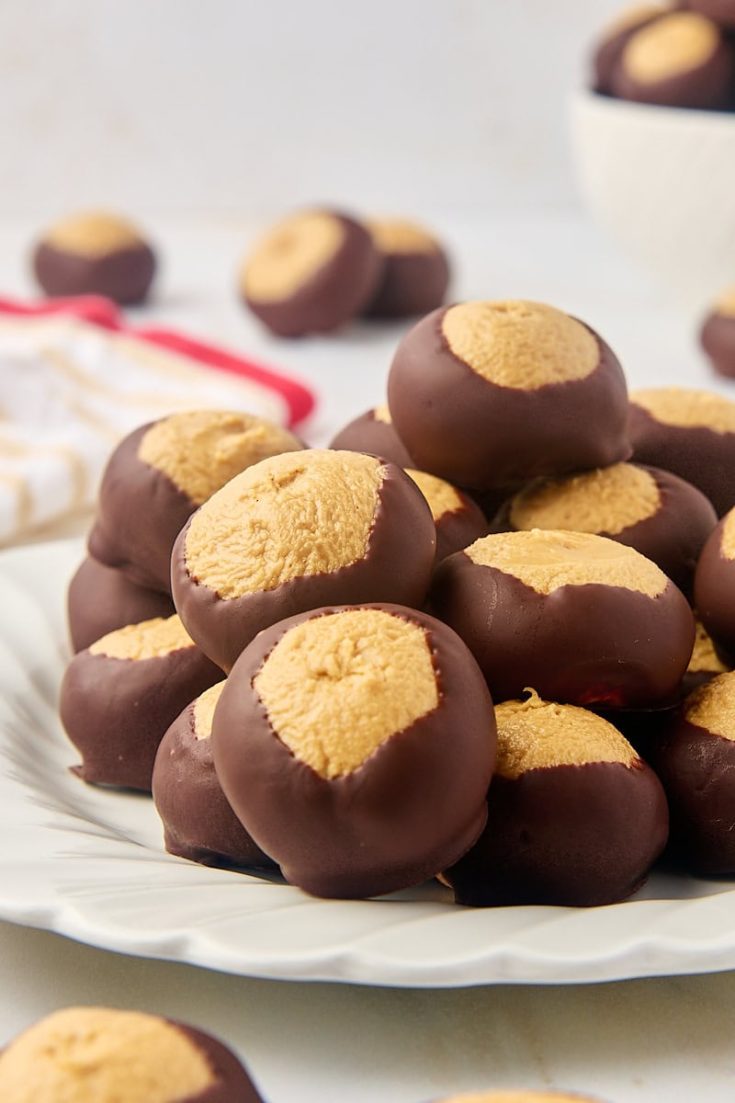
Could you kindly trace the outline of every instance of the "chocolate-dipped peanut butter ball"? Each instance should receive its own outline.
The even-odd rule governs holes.
[[[189,703],[222,678],[222,672],[194,645],[177,615],[165,619],[158,618],[119,629],[103,637],[73,658],[65,673],[60,692],[60,716],[67,734],[82,755],[82,764],[74,770],[85,782],[150,791],[153,765],[158,747],[167,729]]]
[[[425,314],[441,306],[445,299],[449,282],[450,272],[447,254],[433,235],[416,223],[399,219],[376,219],[366,223],[376,248],[383,259],[382,273],[376,289],[363,313],[374,317],[399,318]]]
[[[185,708],[169,728],[159,746],[153,769],[152,790],[154,801],[163,824],[165,846],[170,853],[207,865],[244,867],[256,869],[274,869],[276,864],[262,852],[242,826],[225,797],[215,771],[210,737],[215,708],[225,684],[224,680],[211,687]]]
[[[105,566],[89,556],[83,561],[70,582],[67,599],[69,630],[74,653],[83,650],[106,634],[124,626],[159,617],[168,617],[176,613],[169,594],[139,586],[132,582],[119,570]]]
[[[671,471],[698,488],[709,498],[720,517],[735,505],[735,402],[710,392],[680,388],[658,388],[633,392],[630,402],[629,429],[634,461]]]
[[[735,508],[720,521],[705,545],[697,565],[694,588],[694,599],[699,617],[722,657],[735,661]]]
[[[610,84],[614,95],[627,100],[666,106],[705,109],[724,108],[728,103],[735,74],[735,63],[732,50],[715,23],[696,12],[678,11],[662,17],[640,28],[628,40],[613,71]]]
[[[147,1013],[95,1007],[70,1007],[52,1013],[12,1040],[0,1054],[0,1084],[3,1103],[261,1103],[261,1098],[243,1066],[231,1051],[213,1037],[187,1025]]]
[[[692,872],[704,875],[735,875],[735,673],[723,673],[696,689],[685,701],[667,736],[659,745],[652,761],[665,789],[671,813],[671,849]]]
[[[236,475],[265,458],[304,447],[290,432],[262,418],[239,412],[206,410],[177,413],[140,427],[121,441],[110,457],[100,487],[97,519],[89,538],[89,553],[101,563],[122,570],[134,583],[170,593],[171,554],[176,537],[194,511]]]
[[[402,468],[413,467],[413,462],[397,433],[393,425],[388,405],[380,405],[369,410],[350,422],[339,431],[328,446],[335,449],[370,453],[380,456]]]
[[[154,276],[156,261],[154,253],[137,228],[125,219],[105,212],[85,212],[67,218],[57,223],[45,232],[35,248],[33,256],[34,274],[45,294],[52,297],[94,294],[105,296],[122,305],[137,304],[145,299]]]
[[[735,0],[687,0],[686,7],[710,19],[722,27],[735,30]]]
[[[533,693],[528,701],[512,700],[497,706],[497,764],[488,795],[488,822],[479,840],[459,863],[445,873],[459,903],[477,906],[524,904],[588,906],[608,904],[626,899],[639,888],[668,841],[668,808],[660,780],[613,725],[586,709],[543,701]]]
[[[250,310],[277,336],[291,337],[330,332],[356,316],[370,301],[381,275],[382,261],[369,232],[362,224],[340,212],[327,210],[311,210],[294,214],[277,224],[256,246],[245,262],[240,279],[241,295]]]
[[[485,825],[485,797],[494,762],[495,730],[492,704],[481,674],[464,644],[450,629],[424,614],[392,604],[320,609],[287,620],[261,633],[238,659],[215,710],[212,736],[217,772],[228,799],[249,833],[279,864],[288,881],[317,896],[352,898],[375,896],[414,885],[432,877],[468,850]]]
[[[735,287],[731,287],[717,299],[704,322],[700,334],[701,344],[715,371],[724,377],[735,378]]]
[[[520,697],[526,687],[532,686],[545,698],[578,705],[605,705],[618,708],[648,706],[673,696],[689,662],[694,640],[694,618],[685,597],[657,566],[635,550],[607,538],[585,533],[536,530],[495,534],[482,538],[438,565],[430,597],[431,609],[464,639],[482,669],[495,701]]]
[[[627,395],[625,380],[618,361],[605,343],[584,324],[549,306],[523,301],[461,303],[432,313],[418,323],[399,344],[388,379],[388,400],[393,422],[416,467],[445,478],[456,485],[481,490],[521,483],[537,476],[557,475],[627,459],[630,451],[626,435]]]
[[[204,652],[227,672],[256,633],[286,617],[334,602],[354,603],[384,600],[419,607],[427,592],[435,556],[436,536],[432,514],[422,494],[404,471],[376,457],[348,451],[312,450],[273,457],[237,476],[200,508],[180,534],[171,560],[174,602],[188,630]]]
[[[534,483],[518,493],[503,507],[493,526],[497,531],[543,529],[566,530],[593,533],[613,539],[636,549],[659,566],[684,593],[690,595],[697,561],[705,542],[717,523],[717,516],[709,500],[695,487],[669,472],[621,462],[609,467],[562,479]]]
[[[634,33],[670,11],[672,5],[650,3],[634,5],[623,10],[603,31],[598,41],[592,60],[594,90],[604,94],[610,94],[613,74],[625,47]]]
[[[436,528],[437,543],[436,550],[436,558],[437,562],[466,547],[488,532],[488,524],[482,511],[475,501],[446,481],[424,472],[407,468],[406,473],[418,487],[429,505]]]
[[[583,1096],[576,1093],[558,1092],[510,1090],[511,1091],[495,1091],[471,1093],[466,1093],[443,1098],[434,1103],[602,1103],[597,1097]]]

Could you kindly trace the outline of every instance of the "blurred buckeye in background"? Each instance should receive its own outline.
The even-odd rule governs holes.
[[[27,1029],[0,1051],[0,1080],[3,1103],[199,1103],[263,1103],[242,1064],[229,1049],[209,1035],[187,1025],[147,1013],[95,1007],[71,1007],[56,1011]]]
[[[633,549],[603,537],[585,533],[535,530],[488,535],[438,565],[430,596],[431,610],[458,632],[478,661],[495,701],[520,697],[526,687],[534,687],[543,698],[581,705],[596,704],[619,708],[652,705],[674,695],[691,656],[695,634],[694,619],[686,599],[660,568]]]
[[[61,220],[45,231],[34,250],[33,265],[35,276],[46,295],[56,297],[95,294],[105,296],[122,305],[137,304],[146,298],[155,272],[156,260],[153,251],[137,228],[125,219],[106,212],[84,212]]]
[[[369,410],[351,421],[340,430],[331,441],[329,448],[369,453],[381,457],[403,468],[413,467],[413,462],[396,431],[387,405],[380,405]]]
[[[159,618],[123,628],[104,636],[73,658],[65,673],[60,692],[60,716],[67,734],[82,755],[82,764],[74,770],[84,780],[92,783],[150,791],[153,765],[158,747],[166,731],[183,709],[206,689],[222,679],[222,672],[194,645],[177,615],[165,619]]]
[[[535,482],[514,496],[501,510],[492,527],[497,531],[542,529],[567,530],[592,533],[610,538],[634,548],[658,565],[684,593],[690,594],[697,560],[707,538],[717,523],[717,516],[709,500],[692,485],[666,471],[627,463],[619,464],[559,480]]]
[[[660,780],[612,724],[585,709],[543,701],[534,693],[528,700],[508,701],[496,707],[498,742],[496,770],[488,794],[488,822],[478,842],[455,867],[444,873],[459,903],[477,906],[532,904],[588,906],[608,904],[626,899],[640,887],[667,842],[669,813]]]
[[[382,259],[369,232],[362,224],[345,214],[329,210],[309,210],[294,214],[280,222],[256,245],[244,264],[240,278],[240,292],[249,309],[276,335],[293,337],[330,332],[359,314],[371,299],[381,277]]]
[[[389,318],[400,318],[424,314],[437,308],[444,302],[450,278],[449,262],[445,251],[431,233],[414,222],[394,218],[368,220],[367,225],[376,248],[383,259],[382,273],[376,289],[364,311],[366,315]]]
[[[697,566],[694,593],[695,605],[703,625],[722,656],[735,663],[735,509],[732,509],[720,522],[706,543]]]
[[[609,84],[613,94],[623,99],[665,106],[706,109],[723,108],[728,105],[735,76],[735,62],[732,48],[714,22],[695,12],[675,11],[643,26],[629,37],[612,71]]]
[[[627,390],[621,367],[609,347],[584,324],[551,307],[524,301],[467,302],[434,311],[411,329],[398,346],[388,379],[388,401],[395,428],[417,467],[462,487],[483,490],[511,485],[536,477],[607,465],[628,458],[630,450],[626,434]]]
[[[630,397],[629,430],[635,462],[663,469],[674,473],[701,490],[712,503],[718,515],[722,515],[735,505],[735,479],[731,476],[735,468],[735,402],[711,392],[672,387],[636,391]]]
[[[242,826],[225,797],[215,771],[210,738],[214,712],[225,684],[224,680],[211,687],[185,708],[169,728],[159,746],[154,765],[152,781],[153,798],[164,827],[165,846],[169,852],[206,865],[247,867],[257,869],[275,869],[275,863],[262,852]]]
[[[89,553],[104,565],[121,569],[134,583],[170,593],[171,554],[176,537],[191,514],[234,476],[266,457],[303,448],[302,442],[286,430],[260,417],[234,411],[202,410],[174,414],[143,426],[128,435],[114,450],[104,472],[99,494],[97,518],[89,537]]]
[[[69,631],[74,653],[83,650],[106,634],[124,626],[159,617],[168,617],[176,613],[170,595],[134,584],[119,570],[105,566],[89,556],[82,563],[71,580],[67,597]]]
[[[270,458],[233,479],[196,512],[177,539],[171,564],[175,606],[188,630],[204,652],[227,671],[256,633],[288,616],[334,602],[392,601],[419,607],[427,592],[435,557],[436,533],[431,511],[419,489],[401,469],[378,458],[355,452],[314,449]]]
[[[726,378],[735,378],[735,287],[731,287],[717,299],[703,324],[700,335],[701,344],[715,371]]]
[[[612,80],[614,72],[624,49],[633,34],[670,11],[672,5],[650,3],[630,6],[621,11],[603,31],[598,41],[592,60],[594,90],[604,94],[610,94],[612,89]]]
[[[212,734],[217,773],[231,806],[258,844],[279,863],[287,880],[318,896],[350,898],[369,897],[416,885],[455,862],[478,837],[486,818],[485,798],[495,758],[495,725],[491,700],[479,669],[461,640],[445,625],[421,613],[394,604],[318,609],[289,619],[262,632],[242,654],[227,681],[215,713]]]

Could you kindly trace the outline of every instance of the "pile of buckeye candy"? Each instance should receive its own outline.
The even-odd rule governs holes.
[[[735,403],[704,392],[663,389],[628,396],[622,370],[610,347],[588,326],[547,305],[514,302],[469,302],[433,311],[398,346],[389,377],[388,402],[345,426],[328,449],[307,449],[287,431],[244,414],[221,412],[180,413],[137,430],[116,449],[105,472],[87,558],[72,583],[68,608],[75,651],[61,690],[62,722],[83,757],[77,772],[89,783],[152,791],[170,852],[198,861],[252,870],[279,869],[287,881],[319,896],[376,896],[440,877],[464,904],[550,903],[586,906],[622,900],[637,890],[665,848],[684,872],[735,873],[735,673],[727,673],[735,645],[735,506]]]

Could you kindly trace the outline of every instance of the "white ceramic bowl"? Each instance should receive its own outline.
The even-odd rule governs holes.
[[[635,104],[603,97],[588,90],[576,93],[572,105],[572,136],[580,187],[590,211],[632,258],[644,266],[689,309],[703,310],[724,287],[735,283],[735,114],[689,110]]]

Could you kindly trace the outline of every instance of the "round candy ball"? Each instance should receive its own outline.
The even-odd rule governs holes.
[[[629,427],[634,461],[671,471],[698,488],[709,498],[720,517],[735,505],[735,479],[732,474],[735,470],[735,402],[715,393],[681,388],[658,388],[633,392],[630,402]]]
[[[205,410],[174,414],[143,426],[128,435],[112,453],[101,482],[97,518],[87,543],[92,557],[107,566],[118,568],[137,584],[170,593],[171,554],[176,537],[192,513],[231,478],[266,457],[303,448],[302,443],[288,431],[264,419],[240,412]]]
[[[422,227],[410,221],[397,219],[375,219],[367,224],[377,250],[382,258],[382,272],[375,292],[364,310],[364,314],[375,317],[399,318],[425,314],[439,307],[444,302],[450,278],[449,260],[446,253],[434,236]]]
[[[690,871],[703,875],[735,875],[735,673],[724,673],[696,689],[685,701],[667,736],[658,746],[652,762],[665,788],[671,812],[672,850]]]
[[[735,661],[735,509],[732,509],[719,523],[706,543],[699,560],[695,576],[694,597],[696,607],[703,625],[722,655]]]
[[[605,536],[634,548],[658,565],[684,593],[691,593],[694,571],[703,545],[717,523],[717,516],[711,503],[698,489],[669,472],[627,463],[619,464],[563,479],[534,483],[518,493],[503,507],[493,526],[496,530],[524,531],[534,529],[572,530]]]
[[[210,737],[214,712],[225,684],[224,680],[211,687],[189,704],[168,729],[159,746],[153,769],[152,784],[153,799],[163,824],[165,846],[169,852],[206,865],[274,869],[276,864],[262,852],[242,826],[225,797],[215,771]]]
[[[703,324],[700,335],[701,344],[715,371],[726,378],[735,378],[735,286],[723,294],[715,303]]]
[[[660,780],[613,725],[585,709],[543,701],[534,694],[527,700],[508,701],[496,707],[498,737],[496,770],[488,793],[488,821],[479,841],[457,865],[445,873],[459,903],[477,906],[532,904],[587,906],[610,904],[628,898],[643,884],[650,868],[665,846],[668,834],[668,808]]]
[[[466,547],[488,532],[488,524],[479,505],[467,495],[444,480],[424,472],[407,468],[406,473],[418,487],[429,505],[436,528],[436,558],[437,562]]]
[[[334,602],[390,601],[420,606],[427,592],[435,557],[436,537],[431,511],[417,487],[402,470],[373,456],[353,452],[312,450],[270,458],[233,479],[195,514],[177,539],[172,561],[174,603],[190,633],[205,653],[227,671],[256,633],[286,617]]]
[[[137,228],[125,219],[105,212],[85,212],[64,219],[47,230],[36,245],[33,256],[34,274],[45,294],[52,297],[94,294],[105,296],[122,305],[137,304],[146,298],[155,272],[156,262],[154,253]]]
[[[319,609],[287,620],[261,633],[239,658],[227,682],[214,716],[213,739],[216,770],[228,799],[253,839],[280,864],[286,880],[317,896],[353,898],[376,896],[423,882],[459,858],[477,838],[485,822],[485,796],[493,768],[496,738],[492,704],[482,676],[465,646],[448,627],[423,614],[391,604]]]
[[[611,80],[611,89],[614,95],[627,100],[666,106],[705,109],[724,108],[728,103],[735,74],[735,55],[715,23],[699,14],[681,11],[666,15],[637,30],[628,40],[614,69]]]
[[[113,1103],[236,1103],[263,1103],[242,1064],[230,1050],[209,1035],[184,1024],[146,1013],[94,1007],[70,1007],[52,1013],[12,1040],[0,1054],[0,1079],[4,1103]]]
[[[193,699],[222,678],[222,672],[193,644],[177,615],[165,619],[159,618],[123,628],[108,634],[74,657],[66,670],[60,692],[60,716],[67,734],[82,755],[82,764],[74,770],[84,780],[92,783],[150,791],[153,765],[158,747],[166,731],[179,714]]]
[[[481,539],[438,565],[430,597],[431,610],[460,634],[478,661],[495,701],[518,697],[531,685],[544,698],[581,705],[596,704],[622,708],[654,704],[674,695],[691,655],[695,633],[693,616],[684,596],[656,565],[633,549],[603,537],[582,533],[534,530],[496,534]]]
[[[370,300],[380,278],[382,262],[371,235],[363,225],[343,213],[327,210],[310,210],[292,215],[276,225],[255,247],[243,266],[240,281],[241,295],[250,310],[276,335],[292,337],[331,332],[359,314]]]
[[[397,433],[393,425],[388,405],[380,405],[369,410],[351,421],[338,432],[328,446],[333,449],[363,452],[377,455],[403,468],[413,467],[413,462]]]
[[[83,561],[70,582],[67,598],[67,607],[70,636],[74,653],[83,650],[108,633],[124,626],[159,617],[168,617],[176,613],[170,596],[162,592],[139,586],[132,582],[119,570],[105,566],[89,556]]]
[[[594,90],[604,94],[611,94],[612,78],[624,49],[628,42],[635,32],[651,23],[669,10],[664,4],[639,4],[624,10],[605,28],[597,43],[592,61]]]
[[[515,484],[539,476],[563,474],[573,470],[606,465],[629,457],[626,429],[627,395],[624,375],[612,351],[586,325],[547,305],[518,301],[505,302],[468,302],[435,311],[417,324],[398,345],[388,381],[388,403],[397,432],[417,466],[461,486],[482,490]]]

